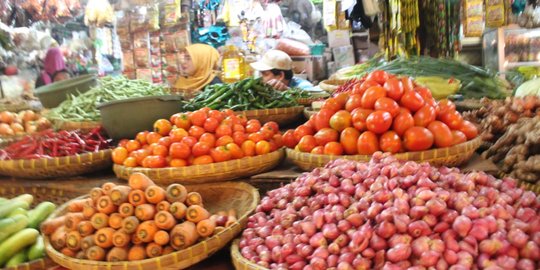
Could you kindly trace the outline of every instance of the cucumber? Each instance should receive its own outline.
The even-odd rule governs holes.
[[[21,215],[29,216],[28,215],[28,211],[25,209],[20,207],[15,209],[10,213],[9,212],[8,218],[13,217],[20,214]]]
[[[9,237],[9,238],[0,244],[0,265],[4,265],[10,258],[22,250],[31,245],[35,243],[38,236],[39,236],[39,232],[35,229],[31,228],[26,228]]]
[[[45,201],[36,206],[36,207],[28,212],[29,222],[28,227],[31,228],[35,228],[37,229],[41,223],[42,222],[56,209],[56,205],[53,203],[46,201]]]
[[[1,219],[0,222],[0,242],[7,238],[11,235],[27,227],[29,220],[27,216],[25,215],[16,215],[10,218]]]
[[[30,261],[42,258],[45,256],[45,250],[43,237],[40,234],[36,240],[36,241],[28,250],[28,260]]]
[[[32,195],[28,194],[23,194],[11,199],[11,201],[24,201],[28,203],[28,205],[31,205],[34,199]]]
[[[20,201],[14,200],[16,201],[11,201],[5,204],[0,205],[0,218],[4,218],[5,217],[17,208],[22,208],[27,209],[29,208],[29,204],[25,201]]]
[[[28,250],[24,249],[20,251],[19,252],[9,259],[5,265],[5,267],[14,267],[23,263],[28,262],[27,251]]]

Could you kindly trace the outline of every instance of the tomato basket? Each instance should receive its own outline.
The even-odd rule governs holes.
[[[295,107],[277,108],[254,110],[240,111],[234,112],[238,115],[244,115],[248,119],[255,119],[259,120],[263,124],[272,121],[276,122],[280,126],[285,126],[289,124],[294,123],[301,119],[304,107],[302,106],[293,106]]]

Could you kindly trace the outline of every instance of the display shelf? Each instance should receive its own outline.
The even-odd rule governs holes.
[[[465,47],[481,46],[482,44],[482,39],[479,37],[464,37],[461,41],[462,46]]]
[[[528,62],[529,61],[525,62],[511,62],[505,63],[506,68],[512,68],[524,66],[533,66],[535,67],[540,66],[540,61],[534,61]]]

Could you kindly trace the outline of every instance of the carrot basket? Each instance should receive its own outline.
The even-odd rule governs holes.
[[[66,256],[54,249],[50,243],[49,237],[45,236],[45,248],[48,255],[53,261],[66,268],[73,269],[114,270],[137,269],[162,269],[167,270],[180,269],[184,269],[197,263],[207,258],[222,248],[239,234],[246,225],[248,217],[255,209],[259,201],[260,197],[258,191],[252,186],[246,183],[240,182],[223,182],[225,183],[205,184],[186,186],[189,192],[194,191],[198,192],[205,198],[212,198],[212,201],[205,201],[205,206],[210,212],[214,213],[221,210],[234,209],[238,215],[238,221],[220,232],[188,248],[165,255],[159,257],[137,261],[107,262],[86,260],[82,260]],[[64,204],[54,212],[51,216],[53,218],[67,212],[67,204]]]
[[[477,148],[481,145],[482,141],[480,137],[478,137],[470,141],[450,147],[445,148],[433,149],[424,151],[400,153],[394,155],[395,157],[402,160],[407,160],[419,162],[428,162],[434,166],[446,166],[450,167],[454,166],[458,166],[468,161],[472,156]],[[324,166],[330,161],[338,159],[345,159],[359,161],[368,161],[371,159],[371,155],[326,155],[306,153],[287,148],[287,158],[303,170],[305,171],[309,171],[315,168]]]
[[[121,179],[128,179],[131,174],[137,172],[145,174],[157,183],[165,185],[174,183],[189,184],[196,184],[212,182],[221,182],[250,176],[265,172],[270,170],[278,165],[284,157],[285,153],[283,149],[282,149],[263,155],[251,157],[247,157],[239,159],[216,163],[201,165],[197,165],[175,168],[174,167],[154,169],[138,167],[127,167],[115,164],[113,169],[117,177]]]
[[[278,108],[255,110],[242,111],[234,112],[238,115],[244,115],[248,119],[256,119],[263,123],[273,121],[277,123],[281,126],[284,126],[295,122],[301,119],[302,114],[304,106],[293,106],[295,107]]]

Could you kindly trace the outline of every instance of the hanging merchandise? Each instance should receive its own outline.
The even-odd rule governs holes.
[[[336,0],[324,0],[323,3],[323,23],[325,28],[329,29],[333,29],[337,28],[337,7]]]
[[[262,18],[262,25],[265,32],[265,37],[273,38],[280,37],[285,29],[286,23],[282,14],[281,9],[277,3],[273,2],[267,4],[264,15]]]
[[[162,12],[162,19],[161,23],[164,27],[168,27],[176,25],[179,21],[181,17],[181,1],[179,0],[170,0],[165,2],[161,10]]]
[[[102,27],[106,25],[110,25],[114,23],[115,16],[113,8],[107,0],[89,0],[86,7],[84,19],[85,25],[90,26],[90,25],[100,27]]]
[[[377,0],[362,0],[363,8],[364,6],[364,11],[367,16],[374,16],[380,13],[381,11]]]
[[[420,48],[418,40],[417,31],[420,24],[419,17],[418,0],[386,0],[384,5],[383,18],[383,34],[380,39],[384,47],[386,58],[392,58],[396,56],[401,56],[418,55],[420,52]]]
[[[249,9],[253,6],[253,2],[258,0],[223,0],[221,7],[220,5],[221,10],[219,11],[219,15],[217,16],[217,20],[221,20],[225,22],[228,27],[232,27],[239,26],[241,21],[242,13],[247,14]]]
[[[429,0],[422,5],[423,14],[423,18],[425,22],[423,25],[425,36],[425,40],[422,45],[425,53],[433,57],[455,57],[459,51],[460,47],[460,27],[461,23],[460,16],[462,4],[459,0]],[[471,23],[468,27],[467,32],[474,29],[470,29]]]
[[[504,25],[506,21],[505,10],[505,4],[503,0],[486,0],[486,26],[488,27],[495,28],[500,27]]]
[[[463,19],[463,31],[465,37],[479,37],[482,35],[484,28],[484,4],[483,0],[464,0]]]

